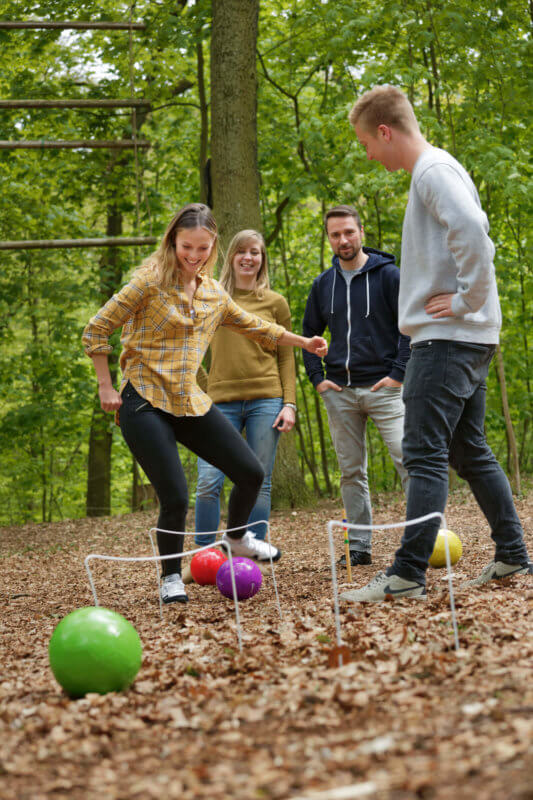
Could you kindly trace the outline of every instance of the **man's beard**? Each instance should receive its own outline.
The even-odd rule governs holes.
[[[353,247],[348,250],[339,250],[335,253],[341,260],[346,262],[351,261],[356,258],[362,247],[357,248]]]

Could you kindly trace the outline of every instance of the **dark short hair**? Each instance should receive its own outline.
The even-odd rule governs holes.
[[[327,233],[328,227],[328,220],[333,217],[353,217],[356,221],[357,225],[361,230],[362,224],[358,211],[353,206],[345,205],[338,205],[328,210],[324,217],[324,226]]]

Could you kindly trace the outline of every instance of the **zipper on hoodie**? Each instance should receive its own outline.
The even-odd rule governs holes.
[[[347,357],[345,366],[347,374],[347,386],[351,386],[351,379],[349,367],[350,359],[350,350],[351,328],[351,294],[350,290],[353,279],[349,282],[345,281],[346,284],[347,296]]]

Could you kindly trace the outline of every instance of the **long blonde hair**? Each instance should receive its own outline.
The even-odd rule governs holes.
[[[158,284],[163,290],[167,290],[175,284],[179,268],[179,264],[176,254],[176,238],[179,231],[185,229],[203,228],[214,237],[213,247],[209,258],[199,272],[211,276],[213,269],[218,257],[218,231],[216,222],[208,206],[200,203],[191,203],[181,208],[172,219],[167,228],[158,249],[143,261],[141,268],[149,267],[153,270]]]
[[[262,259],[260,269],[257,275],[254,292],[259,299],[263,299],[265,290],[270,289],[270,284],[268,270],[268,261],[266,252],[266,248],[263,236],[258,231],[251,229],[246,229],[237,233],[232,239],[229,245],[221,272],[220,278],[220,282],[224,289],[232,296],[235,290],[235,274],[233,268],[233,260],[238,251],[242,247],[251,239],[257,239],[261,250]]]

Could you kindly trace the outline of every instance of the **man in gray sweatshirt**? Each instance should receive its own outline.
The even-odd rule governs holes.
[[[482,585],[490,580],[529,572],[528,555],[508,480],[487,443],[484,432],[486,377],[499,337],[501,317],[493,263],[495,248],[488,234],[489,225],[474,184],[463,167],[444,150],[432,147],[422,136],[412,107],[406,96],[394,86],[378,86],[361,96],[348,115],[367,157],[378,161],[390,171],[405,169],[413,176],[403,225],[399,309],[399,330],[411,338],[411,355],[404,380],[405,425],[402,446],[404,463],[409,475],[407,521],[444,510],[448,491],[448,463],[467,481],[489,523],[495,546],[495,557],[469,585]],[[340,595],[344,602],[381,601],[387,597],[426,599],[425,574],[441,521],[437,518],[407,526],[392,565],[364,587]]]

